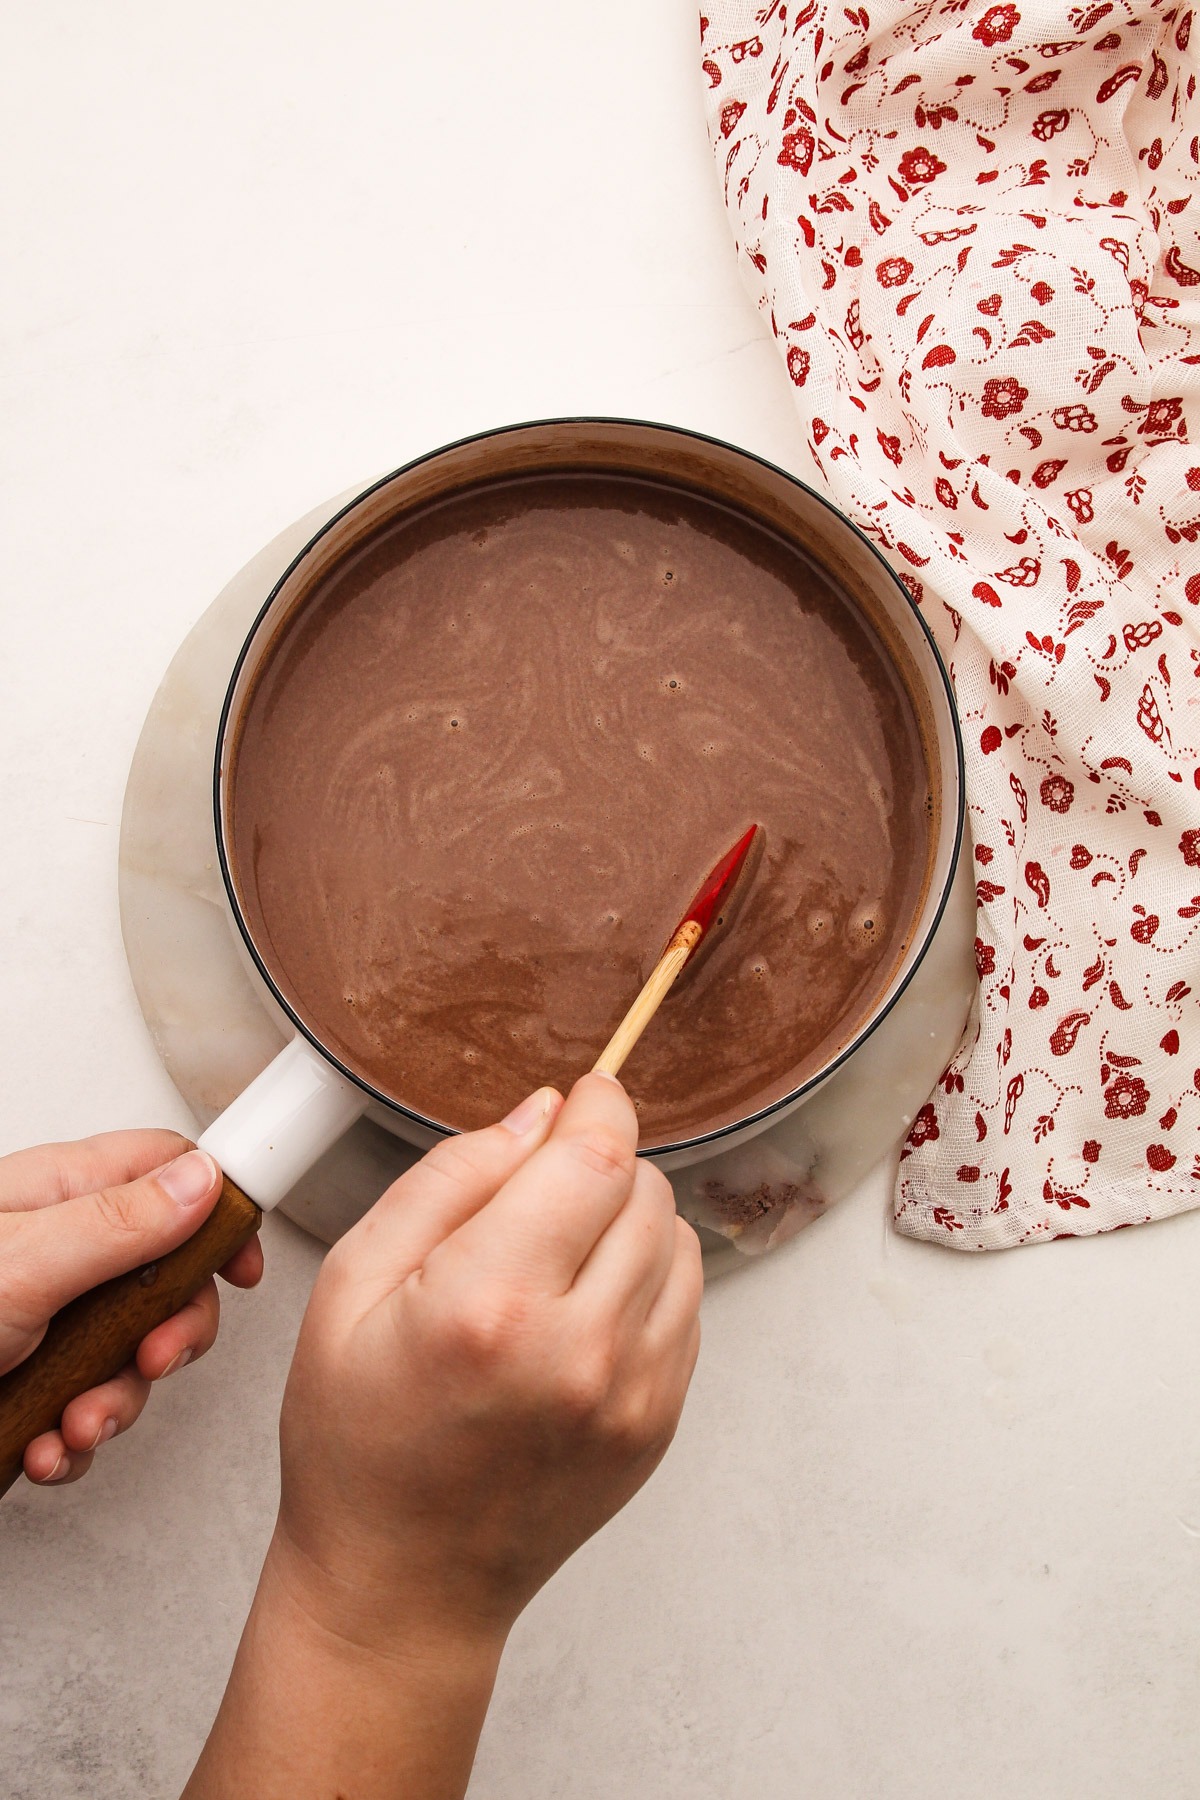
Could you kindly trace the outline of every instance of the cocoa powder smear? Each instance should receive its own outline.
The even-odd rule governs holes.
[[[250,697],[235,755],[230,848],[248,925],[289,1003],[351,1071],[419,1115],[458,1129],[489,1123],[543,1082],[565,1088],[594,1061],[647,975],[700,879],[753,820],[762,830],[727,918],[676,985],[622,1072],[641,1119],[643,1146],[679,1142],[754,1112],[787,1094],[857,1033],[904,950],[926,879],[930,843],[928,774],[912,706],[870,626],[795,547],[749,518],[662,483],[606,475],[560,474],[501,481],[425,508],[385,528],[327,575],[266,661]]]

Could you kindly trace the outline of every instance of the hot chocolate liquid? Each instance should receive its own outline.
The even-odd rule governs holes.
[[[267,659],[249,699],[235,753],[231,853],[246,917],[283,994],[347,1067],[418,1114],[460,1129],[492,1121],[542,1082],[565,1088],[594,1061],[653,965],[689,897],[719,855],[755,820],[762,830],[727,921],[679,981],[622,1072],[649,1145],[678,1141],[753,1113],[796,1087],[857,1032],[902,954],[925,884],[930,842],[928,773],[913,708],[871,627],[796,548],[752,520],[681,490],[642,479],[575,473],[510,479],[434,504],[385,528],[327,575]]]

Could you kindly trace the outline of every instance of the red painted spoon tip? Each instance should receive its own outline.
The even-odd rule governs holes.
[[[757,824],[752,824],[746,832],[715,866],[702,884],[676,928],[676,932],[691,921],[701,926],[701,938],[697,940],[697,947],[732,890],[748,854],[758,829]]]

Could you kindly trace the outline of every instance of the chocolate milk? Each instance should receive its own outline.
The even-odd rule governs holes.
[[[495,1119],[543,1082],[565,1088],[594,1061],[649,972],[700,879],[752,821],[762,830],[728,917],[680,979],[623,1070],[647,1146],[678,1142],[752,1114],[796,1088],[861,1029],[909,940],[930,862],[930,781],[913,707],[876,635],[851,602],[790,543],[747,517],[664,483],[566,472],[505,480],[438,502],[385,527],[326,576],[267,658],[248,699],[235,752],[230,852],[246,918],[275,980],[295,1010],[349,1069],[414,1112],[449,1127],[471,1128]]]

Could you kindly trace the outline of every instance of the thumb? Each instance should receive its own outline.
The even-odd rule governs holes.
[[[49,1207],[10,1215],[5,1261],[6,1298],[30,1318],[43,1322],[68,1302],[105,1281],[164,1255],[191,1237],[211,1211],[221,1188],[220,1170],[208,1153],[193,1149],[159,1169],[128,1183],[106,1187]]]

